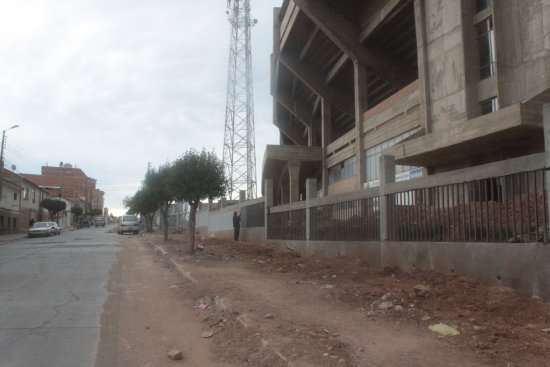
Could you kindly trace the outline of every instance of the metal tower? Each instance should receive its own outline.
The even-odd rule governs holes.
[[[246,199],[252,199],[256,197],[256,174],[254,116],[251,53],[251,27],[257,23],[256,19],[250,20],[250,0],[228,0],[228,17],[231,28],[227,90],[223,159],[229,184],[229,200],[239,199],[239,190],[246,190]]]

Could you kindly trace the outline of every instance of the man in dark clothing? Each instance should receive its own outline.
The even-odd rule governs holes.
[[[240,231],[240,227],[241,215],[235,210],[233,213],[233,220],[234,236],[234,240],[237,241],[238,241]]]

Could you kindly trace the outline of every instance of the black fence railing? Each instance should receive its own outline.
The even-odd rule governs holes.
[[[283,212],[275,213],[271,213],[268,215],[267,238],[275,240],[306,240],[306,209],[299,209]]]
[[[332,204],[318,206],[310,208],[310,240],[319,241],[357,241],[380,240],[379,197],[373,197]]]
[[[264,227],[264,201],[256,204],[245,206],[241,208],[241,213],[242,219],[241,224],[241,228],[246,229],[244,228],[249,228]]]
[[[548,216],[545,186],[546,182],[544,169],[519,173],[504,176],[467,182],[413,190],[387,195],[388,204],[389,234],[391,240],[404,241],[501,242],[548,242]]]

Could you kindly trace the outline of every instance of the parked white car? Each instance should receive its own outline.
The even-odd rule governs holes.
[[[121,216],[120,221],[118,227],[118,234],[122,234],[126,232],[130,232],[135,234],[139,233],[139,223],[137,217],[134,215],[125,215]]]
[[[47,222],[49,225],[51,229],[51,234],[54,235],[59,235],[61,233],[61,229],[59,225],[55,222]]]
[[[43,236],[50,236],[52,235],[52,231],[51,226],[48,222],[35,222],[28,230],[28,237]]]

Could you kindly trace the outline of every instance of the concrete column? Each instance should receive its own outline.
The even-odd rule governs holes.
[[[354,61],[354,87],[355,123],[356,140],[355,144],[356,150],[356,180],[357,178],[356,189],[359,190],[363,188],[363,184],[365,181],[365,163],[363,146],[362,142],[363,122],[363,114],[367,107],[367,70],[365,65],[357,61]]]
[[[239,202],[247,201],[246,200],[246,190],[240,190],[239,193]]]
[[[271,179],[267,179],[265,180],[264,180],[265,208],[269,208],[273,206],[274,198],[273,184],[273,180]]]
[[[306,214],[306,240],[309,241],[310,239],[310,221],[311,223],[310,217],[311,219],[310,212],[310,200],[315,199],[317,196],[317,181],[315,178],[311,178],[306,180],[306,199],[307,203]]]
[[[268,237],[269,214],[270,209],[273,205],[273,198],[274,194],[273,185],[273,179],[265,179],[264,182],[264,201],[265,199],[264,206],[264,241],[267,241]]]
[[[331,106],[329,102],[324,98],[322,98],[321,112],[322,114],[322,174],[322,190],[323,196],[328,196],[328,176],[327,155],[327,146],[331,143],[332,123],[332,117]]]
[[[387,184],[395,182],[395,157],[390,155],[382,155],[379,157],[380,177],[380,200],[379,204],[380,212],[380,237],[381,241],[389,240],[389,232],[391,217],[388,208],[388,200],[385,194],[386,186]]]
[[[289,202],[291,203],[299,201],[299,185],[300,161],[288,161],[289,181]]]
[[[547,168],[550,167],[550,104],[544,104],[543,107],[543,126],[544,132],[545,154],[545,165]],[[546,170],[546,188],[547,193],[550,193],[550,171]],[[547,208],[550,209],[550,195],[547,195]]]
[[[420,106],[420,111],[421,121],[426,133],[427,134],[431,132],[430,112],[429,105],[430,107],[429,74],[428,66],[427,45],[426,20],[425,15],[425,0],[414,0],[414,9],[417,45],[418,51],[418,63],[419,87],[421,99]]]

